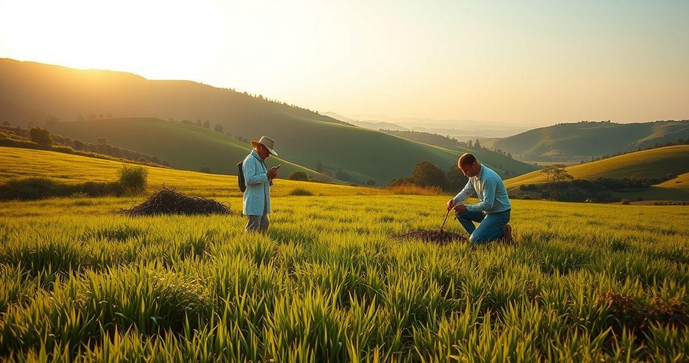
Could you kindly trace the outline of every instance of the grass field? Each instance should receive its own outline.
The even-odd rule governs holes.
[[[438,229],[447,197],[399,196],[274,197],[271,229],[266,236],[243,234],[244,217],[239,216],[129,218],[113,213],[136,202],[137,198],[56,199],[43,201],[0,203],[0,356],[10,360],[101,361],[154,359],[160,361],[392,361],[573,361],[688,360],[689,295],[689,211],[685,207],[590,205],[514,200],[513,224],[519,242],[515,247],[496,244],[475,247],[461,242],[443,246],[415,241],[399,242],[390,236],[419,228]],[[219,198],[237,208],[240,198]],[[459,223],[450,220],[449,229],[459,233]]]
[[[266,236],[245,234],[240,199],[233,177],[149,167],[149,188],[143,196],[116,198],[68,198],[0,204],[0,360],[19,361],[300,361],[685,361],[689,359],[689,209],[679,206],[599,205],[513,200],[513,225],[518,243],[512,246],[496,243],[478,247],[462,242],[441,246],[416,240],[398,241],[391,236],[419,229],[438,229],[443,219],[446,196],[379,195],[384,190],[276,180],[270,229]],[[0,150],[1,178],[40,176],[71,182],[112,180],[121,163],[41,151],[4,148]],[[229,216],[193,216],[125,217],[118,212],[139,203],[162,182],[190,193],[206,195],[231,204],[234,213]],[[288,196],[296,188],[308,189],[315,196]],[[447,229],[461,233],[459,223],[450,219]]]

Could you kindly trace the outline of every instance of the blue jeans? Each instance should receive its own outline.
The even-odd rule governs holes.
[[[511,211],[509,210],[504,212],[485,214],[481,212],[473,212],[465,211],[461,213],[457,213],[455,217],[462,225],[470,236],[469,239],[472,243],[486,243],[503,237],[502,227],[506,225],[510,221]],[[473,222],[479,222],[480,224],[477,229]]]

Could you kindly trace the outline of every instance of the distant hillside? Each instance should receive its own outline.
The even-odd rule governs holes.
[[[87,141],[95,141],[100,137],[106,137],[111,144],[157,155],[171,162],[176,168],[198,170],[200,166],[210,167],[213,172],[236,174],[236,163],[244,157],[251,146],[232,137],[215,131],[195,126],[149,118],[119,118],[98,120],[49,123],[48,127],[51,131]],[[321,132],[327,139],[315,140],[301,153],[284,152],[276,143],[276,148],[280,154],[280,158],[268,158],[268,165],[283,163],[280,173],[285,176],[296,170],[303,170],[312,175],[315,168],[305,168],[293,160],[307,157],[313,148],[333,151],[316,156],[327,169],[337,166],[357,180],[375,179],[380,185],[380,171],[390,170],[392,165],[403,176],[409,174],[415,164],[404,158],[398,158],[391,154],[395,151],[410,158],[416,158],[420,161],[429,160],[446,169],[455,163],[461,152],[408,141],[381,133],[349,126],[334,126],[341,129],[336,132]],[[533,170],[532,166],[517,162],[513,164],[504,156],[486,152],[486,162],[491,165],[495,161],[495,167],[502,172],[506,170],[528,171]],[[348,138],[370,146],[365,150],[358,150],[355,145],[345,142],[338,142],[335,138],[338,134],[346,140]],[[390,165],[377,166],[376,163],[384,163],[379,155],[389,155]],[[318,133],[325,124],[315,124],[313,132]],[[368,174],[363,174],[359,170]]]
[[[341,124],[342,122],[305,109],[266,100],[261,96],[255,97],[228,89],[218,88],[190,81],[164,80],[148,80],[132,73],[102,70],[79,70],[66,67],[30,62],[22,62],[10,59],[0,59],[0,98],[4,107],[13,104],[17,107],[34,111],[39,110],[63,120],[77,120],[80,114],[85,118],[91,115],[135,116],[197,120],[209,120],[214,123],[234,124],[237,135],[249,130],[248,125],[252,122],[261,122],[269,126],[280,124],[285,113],[295,117],[306,117],[316,120]]]
[[[583,122],[562,124],[536,129],[506,138],[486,140],[483,145],[509,152],[521,160],[538,161],[578,160],[647,148],[656,144],[663,144],[681,139],[689,139],[689,120],[682,121],[660,121],[643,123],[621,124],[606,122]]]
[[[350,123],[356,126],[362,127],[374,130],[385,130],[402,131],[406,131],[410,130],[404,127],[395,124],[386,122],[366,121],[352,121]]]
[[[407,131],[410,129],[391,123],[387,122],[369,121],[360,121],[348,118],[344,116],[331,112],[327,112],[322,114],[328,116],[340,121],[348,123],[355,126],[366,128],[374,130],[388,130],[403,131]]]
[[[466,143],[460,142],[444,136],[431,133],[408,131],[386,131],[386,133],[417,142],[419,142],[465,153],[472,153],[481,161],[493,166],[498,166],[499,169],[510,170],[519,169],[523,163],[501,154],[489,150],[483,149],[478,150],[473,148],[466,147]]]
[[[355,122],[358,120],[351,119],[339,114],[332,112],[325,112],[321,114],[343,122],[350,123]]]
[[[689,145],[678,145],[640,151],[574,166],[566,167],[567,171],[576,179],[584,179],[611,178],[615,179],[630,178],[647,178],[651,179],[660,178],[671,173],[680,176],[678,177],[653,186],[651,191],[645,191],[641,193],[635,193],[648,199],[653,195],[655,199],[685,199],[683,195],[689,196],[689,185],[686,173],[689,173]],[[546,182],[540,170],[505,180],[506,187],[510,190],[517,190],[521,185],[532,184],[542,184]]]
[[[638,193],[640,196],[646,200],[666,200],[670,199],[679,200],[689,200],[689,173],[684,173],[675,178],[653,186],[645,191]]]
[[[62,122],[49,123],[48,128],[55,133],[67,135],[79,139],[95,143],[99,137],[107,137],[108,143],[119,146],[163,157],[178,169],[198,170],[202,167],[210,168],[210,172],[237,175],[237,169],[236,164],[244,158],[252,148],[250,144],[242,142],[230,136],[205,128],[151,118],[115,118],[84,121]],[[286,177],[293,172],[299,170],[311,175],[316,175],[314,171],[295,164],[278,157],[269,157],[266,162],[269,167],[281,163],[280,175]]]
[[[566,167],[567,171],[576,179],[594,179],[602,177],[611,178],[658,178],[669,173],[680,174],[689,172],[689,145],[678,145],[635,152],[588,163]],[[508,188],[526,184],[542,183],[546,181],[539,170],[504,181]]]
[[[43,125],[44,121],[50,119],[55,116],[44,113],[39,110],[30,108],[19,104],[12,103],[0,98],[0,122],[7,122],[12,125],[17,126],[30,126]]]
[[[364,182],[371,178],[379,185],[386,184],[390,179],[408,175],[416,163],[427,160],[446,170],[455,163],[461,152],[412,142],[376,131],[359,128],[311,111],[189,81],[149,81],[142,77],[127,73],[106,71],[83,71],[63,67],[9,60],[0,60],[0,99],[54,116],[62,120],[71,121],[79,119],[128,116],[142,116],[163,119],[209,121],[212,130],[219,123],[225,133],[250,139],[266,135],[273,136],[281,157],[306,168],[315,169],[319,162],[329,170],[341,170],[350,176],[352,181]],[[202,166],[210,166],[212,170],[226,170],[216,157],[212,157],[200,147],[190,147],[182,153],[179,148],[194,144],[189,138],[200,140],[197,136],[185,136],[184,142],[175,142],[166,146],[152,146],[142,142],[125,140],[128,136],[147,139],[149,144],[160,144],[155,133],[136,136],[137,130],[121,130],[121,136],[108,135],[116,130],[99,124],[98,128],[89,131],[80,129],[92,127],[87,122],[68,127],[64,124],[55,130],[67,136],[91,140],[95,137],[106,137],[115,145],[133,148],[135,143],[144,148],[140,151],[154,154],[169,161],[175,166],[188,165],[189,169],[197,170]],[[534,169],[531,165],[520,163],[511,165],[511,171],[519,175]],[[201,160],[210,163],[213,158],[217,164],[210,165],[198,164],[192,165],[191,160]],[[234,156],[226,159],[231,166]],[[220,148],[214,150],[217,154],[226,149]],[[196,128],[188,128],[188,132],[196,132]],[[490,165],[499,170],[499,165]]]
[[[424,143],[437,146],[451,149],[459,147],[458,142],[445,136],[440,135],[432,133],[423,132],[405,131],[401,131],[387,130],[386,133],[410,140]]]

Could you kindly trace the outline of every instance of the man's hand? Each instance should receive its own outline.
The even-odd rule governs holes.
[[[450,199],[447,203],[447,210],[451,210],[454,205],[454,199]]]
[[[455,213],[461,213],[466,211],[467,209],[465,205],[463,204],[458,204],[453,208],[455,211]]]
[[[277,172],[278,172],[276,167],[272,167],[274,168],[269,169],[267,173],[268,180],[269,179],[275,179],[277,176]]]

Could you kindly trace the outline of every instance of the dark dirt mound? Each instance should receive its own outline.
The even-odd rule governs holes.
[[[211,199],[207,199],[202,197],[188,196],[177,192],[173,189],[169,189],[163,186],[163,189],[150,196],[146,201],[141,204],[126,210],[122,210],[122,213],[131,216],[140,216],[169,214],[192,215],[202,214],[206,215],[211,214],[230,214],[230,208],[229,204],[224,204]]]
[[[418,230],[408,233],[394,236],[394,238],[401,240],[410,239],[420,239],[428,242],[432,242],[440,244],[446,244],[455,241],[459,241],[467,239],[462,235],[446,231],[432,230]]]

